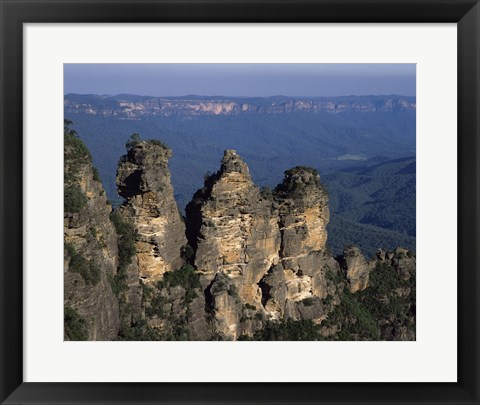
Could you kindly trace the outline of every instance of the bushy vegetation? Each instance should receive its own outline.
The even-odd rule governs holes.
[[[312,341],[325,340],[320,333],[320,327],[310,320],[296,320],[286,319],[288,320],[274,321],[267,321],[264,327],[259,331],[255,332],[254,337],[249,339],[244,336],[238,340],[251,340],[274,341]]]
[[[95,167],[93,167],[93,179],[96,181],[100,182],[101,180],[99,172],[97,168]]]
[[[415,327],[416,307],[416,280],[415,273],[411,274],[409,280],[404,280],[401,275],[396,272],[395,269],[383,263],[379,263],[374,270],[370,274],[370,286],[367,290],[361,291],[358,295],[358,300],[367,306],[375,319],[388,321],[388,324],[397,327],[404,327],[411,329]],[[388,330],[383,332],[382,338],[389,339]]]
[[[340,330],[335,338],[339,340],[378,340],[380,336],[380,332],[377,319],[371,314],[368,307],[358,300],[356,296],[345,289],[339,305],[335,306],[333,310],[328,316],[328,318],[323,325],[327,326],[340,325]]]
[[[139,320],[130,324],[126,325],[124,323],[120,330],[117,340],[122,341],[152,341],[163,340],[158,330],[149,326],[148,325],[146,320]]]
[[[275,188],[274,193],[280,196],[285,195],[292,197],[298,197],[302,195],[302,191],[305,185],[319,187],[321,186],[317,169],[311,167],[301,166],[297,166],[285,171],[285,180]],[[307,172],[307,176],[303,174]]]
[[[123,219],[122,215],[117,210],[113,210],[110,215],[110,219],[115,227],[117,234],[118,254],[119,261],[116,274],[111,279],[111,283],[112,289],[117,296],[124,292],[128,289],[127,280],[127,268],[136,252],[135,245],[135,232],[133,226]]]
[[[129,150],[133,148],[140,142],[141,142],[141,138],[140,134],[136,133],[133,133],[128,140],[125,146],[127,150]]]
[[[185,291],[185,304],[191,303],[197,296],[196,290],[201,289],[200,279],[199,275],[192,266],[188,264],[184,264],[180,269],[170,272],[166,272],[163,276],[163,280],[158,282],[158,288],[173,288],[177,286],[181,286]]]
[[[312,306],[314,305],[316,301],[314,297],[308,297],[304,299],[300,302],[305,306]]]
[[[87,325],[85,319],[72,307],[68,305],[64,307],[64,334],[65,338],[71,341],[84,341],[88,339]]]
[[[77,132],[69,127],[74,123],[72,121],[65,119],[64,122],[64,145],[65,161],[69,166],[69,168],[73,170],[78,169],[79,166],[83,165],[87,162],[91,162],[92,158],[90,152],[83,141],[79,137]]]
[[[153,340],[157,333],[155,330],[147,326],[145,322],[138,321],[132,322],[132,308],[130,303],[128,302],[126,294],[129,288],[128,283],[128,275],[127,270],[132,261],[132,259],[136,253],[135,242],[135,232],[133,226],[124,219],[118,210],[113,210],[110,214],[110,218],[115,228],[117,234],[118,260],[117,272],[109,278],[110,284],[113,292],[117,297],[119,303],[120,319],[120,325],[119,340]]]
[[[314,178],[315,183],[318,184],[316,180],[317,176],[319,176],[318,170],[314,168],[306,166],[296,166],[293,168],[289,169],[285,171],[285,176],[288,177],[292,177],[299,173],[304,172],[306,172],[312,174]]]
[[[76,250],[73,244],[68,242],[64,241],[64,248],[67,253],[69,257],[73,257],[76,253]]]
[[[133,133],[130,137],[126,143],[125,147],[126,147],[127,151],[133,148],[143,141],[139,133]],[[163,148],[168,149],[167,145],[161,141],[157,139],[152,139],[147,141],[151,143],[152,144],[157,146],[161,146]]]
[[[395,331],[401,328],[411,331],[415,329],[415,277],[413,273],[409,280],[404,280],[400,274],[393,268],[384,263],[378,263],[376,267],[370,274],[369,288],[352,294],[345,288],[340,295],[340,304],[336,305],[321,325],[327,327],[336,326],[340,329],[332,338],[338,340],[391,340],[396,338]]]
[[[148,141],[155,145],[160,146],[163,148],[168,149],[168,146],[164,143],[161,141],[157,139],[152,139]]]
[[[64,185],[64,211],[71,213],[79,213],[86,205],[88,201],[86,196],[77,184]]]
[[[110,215],[110,219],[114,225],[116,231],[118,236],[119,262],[119,267],[123,268],[129,265],[133,256],[134,256],[136,252],[135,247],[135,231],[132,225],[125,221],[121,214],[120,214],[118,210],[113,210]]]
[[[69,263],[69,271],[80,274],[87,285],[97,285],[100,281],[101,277],[101,273],[99,268],[95,264],[93,260],[87,260],[83,255],[78,253],[74,253],[71,257]]]
[[[78,175],[82,167],[86,164],[92,162],[92,158],[90,153],[83,141],[79,138],[77,132],[69,127],[74,123],[65,119],[64,122],[64,211],[70,213],[78,213],[86,206],[88,199],[80,187]],[[94,179],[100,181],[99,174],[94,167],[93,174]]]

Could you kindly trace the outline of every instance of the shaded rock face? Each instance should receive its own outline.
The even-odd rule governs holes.
[[[327,195],[320,183],[320,177],[315,169],[298,167],[286,171],[283,183],[276,187],[275,192],[282,236],[282,248],[281,255],[285,258],[297,257],[316,250],[324,250],[327,238],[326,227],[330,218]]]
[[[65,308],[70,308],[77,312],[84,323],[85,334],[81,339],[96,340],[114,340],[119,333],[119,306],[110,284],[110,280],[116,272],[118,255],[117,246],[117,238],[115,230],[109,219],[111,208],[107,203],[105,192],[100,182],[95,176],[89,153],[74,159],[73,155],[80,153],[66,143],[65,148],[65,178],[65,188],[74,187],[77,191],[76,197],[84,203],[76,206],[66,201],[72,198],[65,193],[64,232],[64,302]],[[65,340],[79,340],[78,334],[69,336],[66,332]],[[66,330],[72,327],[67,322]]]
[[[326,253],[325,248],[327,237],[326,227],[329,221],[328,198],[320,183],[320,177],[314,169],[297,167],[286,171],[284,180],[274,191],[274,209],[277,214],[279,227],[281,235],[281,247],[279,251],[279,265],[274,267],[261,282],[265,290],[270,291],[264,296],[265,307],[272,318],[277,319],[284,318],[321,320],[323,315],[322,307],[319,299],[328,297],[326,271],[338,272],[338,264]],[[308,311],[303,304],[304,299],[309,305]]]
[[[139,277],[146,282],[153,282],[161,278],[165,272],[174,270],[182,266],[181,249],[186,244],[185,227],[174,199],[169,170],[167,164],[172,154],[170,150],[158,141],[137,141],[128,145],[128,153],[121,158],[117,171],[117,182],[119,194],[127,200],[122,209],[122,215],[134,226],[136,234],[136,243],[137,261]]]
[[[232,340],[243,334],[250,335],[261,326],[264,319],[287,317],[298,319],[309,315],[301,314],[297,304],[309,297],[325,298],[326,294],[325,268],[336,265],[323,253],[327,237],[326,228],[329,219],[328,202],[325,193],[320,185],[318,173],[312,169],[296,168],[286,172],[285,180],[271,196],[263,193],[253,183],[247,166],[235,151],[227,150],[224,154],[220,170],[206,179],[204,187],[196,193],[193,200],[187,207],[187,229],[190,243],[195,249],[195,266],[202,275],[202,282],[208,291],[216,332]]]
[[[248,168],[235,151],[227,150],[224,155],[220,170],[206,179],[204,188],[198,191],[190,204],[186,207],[189,241],[196,251],[195,264],[197,271],[202,274],[202,284],[209,289],[215,310],[216,331],[230,337],[235,337],[240,329],[239,322],[241,314],[237,307],[248,303],[261,309],[261,290],[258,284],[270,266],[278,261],[278,253],[280,246],[280,235],[277,218],[272,212],[272,200],[263,195],[253,183]]]
[[[408,280],[416,274],[416,257],[407,249],[401,248],[397,248],[392,252],[387,252],[381,249],[377,253],[377,257],[380,261],[385,262],[396,269],[402,276],[403,280]]]
[[[375,265],[375,261],[367,263],[359,248],[354,246],[350,246],[345,248],[343,256],[340,260],[343,269],[346,273],[346,277],[348,281],[348,287],[351,293],[364,290],[368,285],[369,273]]]

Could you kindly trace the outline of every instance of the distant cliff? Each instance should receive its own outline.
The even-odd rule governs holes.
[[[159,141],[144,141],[135,136],[127,143],[127,153],[119,160],[116,185],[125,203],[108,215],[109,208],[102,199],[101,185],[93,180],[94,171],[87,158],[77,171],[78,177],[66,179],[66,187],[75,183],[86,198],[77,214],[66,212],[66,304],[87,321],[89,340],[115,338],[128,340],[415,340],[415,255],[407,249],[398,248],[392,252],[379,250],[376,257],[368,261],[355,246],[347,246],[341,256],[333,257],[326,247],[327,237],[326,227],[330,219],[328,197],[317,170],[307,167],[295,167],[286,171],[283,182],[273,190],[261,189],[254,184],[247,165],[234,150],[225,150],[218,172],[205,176],[204,186],[196,193],[186,209],[186,218],[182,218],[174,200],[167,162],[173,152]],[[95,283],[80,278],[72,268],[72,256],[81,252],[87,263],[101,264]]]
[[[114,116],[119,118],[132,119],[151,116],[186,116],[219,115],[260,114],[309,113],[325,112],[335,114],[349,112],[390,112],[416,110],[416,97],[396,96],[366,96],[299,98],[281,96],[264,98],[208,97],[197,96],[175,97],[156,97],[125,95],[108,96],[69,94],[64,97],[64,113],[70,115],[80,113],[104,116]]]

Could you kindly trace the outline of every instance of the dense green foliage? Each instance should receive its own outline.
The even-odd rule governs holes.
[[[333,311],[328,316],[328,320],[323,324],[326,326],[341,325],[341,328],[335,338],[339,340],[378,340],[380,336],[380,332],[378,322],[371,313],[368,307],[360,302],[355,294],[351,294],[346,288],[341,298],[340,304],[335,306]]]
[[[391,250],[399,246],[408,248],[414,251],[416,245],[415,238],[406,234],[391,230],[371,225],[346,220],[333,212],[331,215],[331,219],[327,229],[328,235],[327,246],[334,255],[341,254],[345,246],[353,244],[361,248],[362,252],[367,256],[373,257],[379,247],[385,248]]]
[[[390,324],[397,328],[401,327],[414,328],[416,313],[416,280],[415,273],[411,274],[409,280],[404,280],[390,267],[383,264],[378,264],[374,271],[371,272],[369,289],[358,293],[358,300],[367,306],[375,319],[380,320],[388,320]],[[382,336],[383,339],[390,339],[389,331],[385,331]]]
[[[198,274],[192,266],[188,264],[184,264],[180,269],[170,272],[166,272],[163,276],[163,280],[159,282],[158,287],[161,288],[173,288],[177,286],[183,287],[185,291],[185,303],[188,304],[193,301],[193,299],[197,297],[197,293],[195,290],[201,289],[200,279]]]
[[[84,318],[80,316],[78,312],[70,306],[64,306],[64,330],[65,338],[71,341],[84,341],[88,339],[88,335],[86,322]]]
[[[330,207],[332,214],[328,245],[335,254],[339,254],[347,243],[353,243],[359,246],[364,253],[373,254],[379,247],[391,249],[400,246],[415,250],[416,220],[416,186],[415,157],[378,162],[376,158],[371,162],[365,162],[354,167],[322,176],[329,193]]]
[[[370,274],[369,287],[362,291],[352,294],[345,288],[340,297],[341,301],[328,316],[327,320],[323,322],[321,326],[339,326],[340,330],[333,338],[340,340],[392,340],[396,338],[396,334],[403,329],[410,331],[415,329],[415,302],[416,298],[415,279],[415,274],[411,274],[409,280],[404,280],[402,275],[393,268],[383,263],[378,263],[376,267]]]

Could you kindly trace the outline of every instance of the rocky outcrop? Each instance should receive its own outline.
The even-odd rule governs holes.
[[[271,192],[259,189],[253,182],[247,165],[234,150],[225,150],[219,171],[206,177],[204,184],[186,208],[186,226],[174,200],[168,167],[171,150],[158,141],[142,141],[134,137],[127,144],[127,154],[120,159],[117,174],[118,193],[125,198],[125,203],[112,212],[85,146],[73,135],[65,145],[65,277],[66,339],[112,340],[116,337],[126,340],[189,340],[288,339],[369,340],[415,340],[415,254],[399,247],[393,252],[379,250],[374,260],[368,262],[355,246],[346,247],[341,257],[333,258],[326,247],[329,218],[328,198],[316,169],[300,166],[286,171],[284,180]]]
[[[304,167],[296,167],[286,171],[284,180],[274,191],[274,209],[278,217],[278,223],[281,236],[281,247],[278,254],[279,258],[278,265],[272,267],[261,281],[264,305],[272,319],[290,318],[295,319],[311,319],[318,323],[323,319],[324,311],[322,301],[329,295],[326,273],[331,272],[335,273],[339,271],[338,264],[326,251],[327,232],[326,227],[329,221],[328,197],[320,183],[320,177],[316,170]]]
[[[64,221],[64,294],[65,316],[65,340],[114,340],[119,333],[119,306],[111,287],[110,282],[116,273],[118,257],[116,232],[109,218],[111,206],[107,204],[107,198],[96,171],[93,167],[90,155],[81,141],[76,136],[74,132],[66,128],[64,153],[65,165],[65,175],[64,196],[65,200]]]
[[[389,252],[382,249],[378,250],[376,255],[377,259],[377,262],[384,264],[393,268],[399,273],[404,280],[408,280],[416,274],[416,257],[410,250],[399,247],[392,252]]]
[[[123,217],[134,226],[136,238],[136,256],[139,277],[145,282],[149,283],[161,279],[164,273],[180,268],[183,262],[181,255],[182,247],[186,244],[185,227],[175,202],[167,163],[172,154],[171,150],[158,141],[144,141],[136,140],[127,144],[128,152],[121,158],[117,171],[117,182],[119,193],[126,201],[121,210]]]
[[[224,155],[220,170],[206,179],[204,187],[196,193],[193,200],[187,207],[187,226],[190,244],[195,248],[195,264],[208,291],[209,303],[213,312],[216,331],[226,337],[234,339],[242,334],[252,334],[255,329],[262,326],[262,320],[286,317],[298,319],[303,317],[321,319],[321,299],[327,297],[327,284],[324,273],[331,267],[336,272],[338,265],[325,254],[326,229],[329,219],[328,200],[325,192],[321,186],[318,173],[313,169],[298,167],[286,172],[284,182],[276,188],[273,194],[263,193],[253,183],[247,166],[235,151],[227,150]],[[314,299],[315,307],[306,311],[302,302],[309,298]]]
[[[280,233],[278,227],[278,218],[272,212],[272,198],[265,195],[253,183],[248,168],[241,158],[232,150],[227,150],[224,155],[220,170],[206,179],[204,188],[198,191],[186,209],[189,241],[195,251],[195,267],[202,276],[202,284],[208,289],[211,302],[215,309],[216,328],[218,332],[231,337],[236,337],[241,328],[239,322],[242,315],[238,308],[245,304],[256,307],[262,312],[261,298],[262,294],[258,283],[271,266],[278,262],[278,252],[280,248]]]
[[[344,249],[343,256],[339,258],[341,264],[347,278],[349,290],[353,293],[367,288],[369,279],[369,273],[375,265],[374,261],[369,263],[366,261],[359,248],[354,246],[349,246]]]

